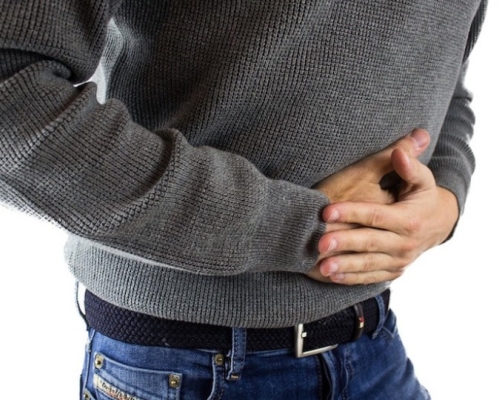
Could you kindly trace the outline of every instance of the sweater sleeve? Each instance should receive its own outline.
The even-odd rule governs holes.
[[[466,89],[464,82],[470,53],[477,40],[484,19],[487,1],[482,0],[471,26],[464,56],[464,62],[459,75],[454,93],[434,152],[428,167],[433,171],[437,184],[453,192],[457,198],[460,214],[464,211],[465,202],[475,164],[475,160],[469,142],[472,137],[475,119],[471,107],[472,95],[470,91]]]
[[[209,275],[227,275],[258,271],[307,272],[317,259],[317,243],[325,228],[319,217],[321,210],[329,201],[319,192],[283,181],[269,180],[247,160],[237,155],[207,147],[193,147],[180,132],[172,129],[153,132],[134,122],[123,103],[112,99],[101,105],[96,99],[96,85],[87,82],[97,68],[104,45],[107,25],[118,3],[103,0],[5,1],[0,2],[0,189],[0,200],[4,203],[52,221],[69,232],[115,251],[171,268]]]

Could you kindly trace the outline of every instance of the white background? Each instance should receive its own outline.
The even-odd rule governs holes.
[[[498,125],[500,87],[498,50],[500,2],[492,0],[489,6],[488,16],[480,39],[472,55],[468,83],[475,95],[473,105],[477,116],[476,133],[472,143],[477,159],[477,167],[464,216],[452,241],[423,255],[393,287],[393,308],[398,316],[400,331],[410,357],[414,361],[418,375],[435,400],[500,399],[498,387],[500,351],[497,326],[500,303],[496,268],[500,266],[496,251],[499,246],[500,213],[498,208],[500,144]],[[76,399],[85,339],[84,324],[79,318],[74,305],[74,283],[61,255],[65,235],[49,224],[10,210],[0,207],[0,273],[1,357],[3,369],[0,379],[3,399]]]

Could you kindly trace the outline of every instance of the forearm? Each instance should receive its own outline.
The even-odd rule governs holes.
[[[66,51],[31,42],[24,50],[11,51],[8,46],[23,47],[22,38],[13,38],[8,26],[2,29],[2,65],[0,91],[1,133],[0,195],[1,200],[51,220],[74,234],[157,264],[201,274],[228,275],[252,271],[282,271],[305,272],[313,265],[317,257],[316,243],[325,228],[318,215],[328,201],[321,193],[286,182],[269,180],[247,160],[237,155],[207,147],[193,147],[180,132],[171,129],[153,132],[135,123],[124,104],[115,99],[99,105],[94,84],[74,86],[89,78],[99,61],[106,21],[109,12],[96,6],[90,15],[76,15],[79,2],[69,2],[64,5],[71,10],[62,27],[59,17],[47,22],[55,26],[38,27],[56,35],[55,42]],[[80,20],[91,20],[92,31],[75,32]],[[33,23],[52,18],[48,13]],[[81,58],[85,51],[90,51],[86,58]]]

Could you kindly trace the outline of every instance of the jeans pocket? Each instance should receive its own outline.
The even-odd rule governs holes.
[[[132,367],[115,361],[104,354],[99,352],[94,354],[93,361],[93,374],[91,382],[97,400],[176,400],[180,398],[180,393],[182,381],[182,374],[171,371],[161,371]]]

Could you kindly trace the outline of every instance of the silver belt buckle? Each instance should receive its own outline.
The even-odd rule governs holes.
[[[304,340],[307,336],[307,332],[304,331],[304,324],[299,324],[295,326],[295,357],[300,358],[306,357],[312,355],[318,354],[334,349],[339,345],[337,344],[328,346],[307,351],[303,351]]]

